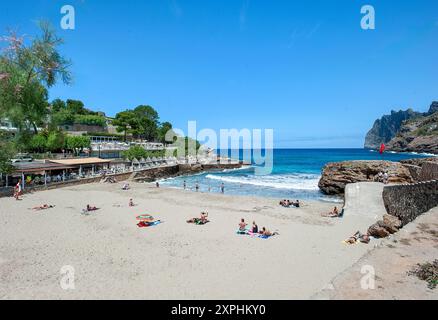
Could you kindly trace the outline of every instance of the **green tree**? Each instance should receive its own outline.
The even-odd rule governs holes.
[[[117,113],[115,119],[114,118],[113,123],[117,128],[117,132],[123,132],[124,134],[124,141],[126,141],[128,131],[129,132],[130,132],[131,126],[135,121],[135,116],[132,110],[128,110],[121,112]]]
[[[16,152],[14,144],[10,141],[9,137],[7,137],[5,133],[0,132],[0,173],[7,174],[11,173],[14,169],[10,160],[14,156]]]
[[[52,108],[52,113],[56,113],[61,111],[65,111],[67,107],[65,102],[63,100],[59,99],[54,99],[51,104]]]
[[[131,126],[133,133],[136,138],[144,139],[150,141],[156,141],[158,134],[157,135],[159,119],[158,112],[154,108],[148,105],[140,105],[133,110],[135,115],[134,121]]]
[[[104,127],[106,126],[106,120],[104,117],[96,115],[75,115],[74,120],[75,123],[87,125],[94,125]]]
[[[47,135],[44,133],[40,133],[38,134],[33,136],[30,141],[29,146],[30,150],[32,151],[41,153],[46,151],[47,145]]]
[[[123,158],[133,161],[131,160],[136,159],[140,159],[146,157],[147,157],[147,153],[145,149],[143,147],[139,146],[132,146],[127,150],[122,153]]]
[[[178,137],[174,143],[171,146],[176,148],[175,152],[174,150],[174,155],[180,157],[180,156],[184,156],[185,157],[190,155],[192,156],[196,156],[198,151],[201,146],[200,142],[194,139],[187,137],[181,138],[183,137]]]
[[[55,85],[59,79],[67,84],[71,82],[71,75],[68,69],[71,63],[63,57],[58,51],[58,47],[63,43],[62,39],[58,38],[48,23],[40,22],[41,35],[32,40],[30,44],[26,46],[24,39],[17,36],[13,33],[6,37],[9,44],[0,58],[0,85],[1,89],[0,100],[2,115],[9,117],[18,125],[19,130],[28,130],[30,126],[37,134],[37,127],[43,124],[47,121],[48,110],[47,95],[47,89]]]
[[[67,99],[66,103],[66,107],[68,111],[75,115],[80,115],[78,114],[84,115],[88,113],[84,107],[84,103],[83,102],[79,100]]]
[[[164,122],[163,124],[162,122],[158,129],[157,133],[158,139],[158,141],[164,144],[168,143],[171,141],[166,141],[166,134],[171,134],[174,132],[171,132],[172,128],[172,124],[168,122]]]
[[[54,132],[50,132],[47,138],[47,141],[46,146],[48,151],[55,152],[59,151],[64,147],[65,143],[65,136],[63,132],[61,131],[52,131]]]
[[[123,158],[131,161],[135,159],[138,159],[150,157],[150,158],[155,157],[162,157],[166,154],[164,150],[158,150],[150,151],[152,150],[147,150],[140,146],[131,146],[130,148],[122,153]]]
[[[79,155],[85,148],[90,148],[91,144],[90,138],[86,136],[67,136],[65,140],[65,144],[66,148],[73,151],[75,155]]]
[[[63,110],[58,111],[60,112],[53,113],[51,117],[51,121],[54,126],[66,125],[70,125],[74,124],[75,120],[75,115],[67,110],[65,109]]]

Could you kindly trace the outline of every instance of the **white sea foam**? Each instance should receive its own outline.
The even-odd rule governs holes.
[[[234,172],[239,171],[243,171],[248,170],[254,168],[254,166],[246,165],[248,166],[243,166],[239,168],[225,169],[222,170],[223,173]]]
[[[258,176],[242,176],[238,177],[228,176],[224,176],[213,174],[209,174],[205,177],[208,179],[217,180],[229,183],[252,185],[257,186],[264,187],[268,187],[277,189],[300,190],[307,190],[309,191],[318,190],[318,182],[321,176],[314,174],[296,174],[280,175]]]

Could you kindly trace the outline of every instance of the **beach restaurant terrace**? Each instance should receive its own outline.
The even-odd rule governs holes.
[[[23,190],[27,184],[27,186],[45,184],[55,182],[61,182],[77,178],[83,178],[99,174],[104,170],[108,169],[110,160],[106,160],[97,158],[80,158],[76,159],[47,160],[44,162],[24,162],[14,163],[15,170],[12,174],[5,176],[5,186],[7,187],[13,185],[20,179],[22,180],[22,186]]]
[[[89,157],[87,158],[65,159],[54,160],[50,160],[50,162],[61,165],[70,166],[74,167],[78,172],[79,176],[82,177],[85,175],[94,175],[100,171],[109,169],[109,164],[111,160],[102,159],[95,157]]]

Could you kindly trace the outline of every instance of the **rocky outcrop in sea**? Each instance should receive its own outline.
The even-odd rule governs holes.
[[[322,175],[318,185],[322,192],[329,195],[343,194],[345,190],[345,186],[350,183],[373,181],[375,182],[380,172],[386,172],[389,177],[388,183],[411,183],[414,181],[408,168],[405,167],[402,163],[387,161],[346,161],[342,162],[329,163],[323,168]]]

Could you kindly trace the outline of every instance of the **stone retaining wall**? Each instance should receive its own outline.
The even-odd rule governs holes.
[[[404,225],[412,221],[417,217],[435,207],[438,206],[438,180],[431,180],[433,181],[422,182],[411,184],[398,185],[390,186],[386,186],[383,191],[383,198],[385,207],[388,213],[399,218]]]
[[[422,167],[419,180],[422,181],[438,180],[438,163],[434,162],[424,162],[422,166]]]

